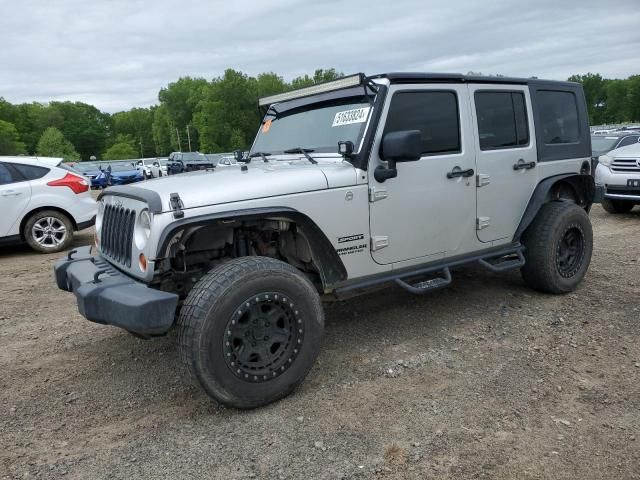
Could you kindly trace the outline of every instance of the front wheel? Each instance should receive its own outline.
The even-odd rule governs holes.
[[[31,248],[42,253],[53,253],[61,251],[67,248],[73,239],[73,227],[72,223],[68,217],[62,213],[52,210],[45,210],[33,214],[25,223],[23,230],[23,236]]]
[[[628,201],[620,200],[613,200],[606,198],[602,200],[602,205],[605,211],[613,214],[626,213],[630,212],[633,208],[636,203]]]
[[[544,292],[558,294],[573,291],[583,279],[589,267],[593,248],[593,234],[589,217],[585,210],[576,204],[568,202],[551,202],[543,205],[532,223],[521,238],[525,248],[524,254],[526,262],[521,270],[523,278],[530,287]]]
[[[324,325],[324,316],[318,292],[307,278],[293,267],[283,262],[268,257],[244,257],[235,259],[215,268],[199,280],[190,292],[182,307],[178,321],[178,347],[181,359],[207,394],[222,404],[238,408],[252,408],[268,404],[289,394],[303,381],[317,358]]]

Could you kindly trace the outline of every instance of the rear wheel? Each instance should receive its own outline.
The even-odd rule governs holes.
[[[69,218],[61,212],[50,210],[45,210],[33,214],[26,222],[23,229],[23,235],[30,247],[37,251],[44,253],[53,253],[61,251],[67,248],[73,239],[73,225]]]
[[[532,288],[549,293],[566,293],[574,290],[584,278],[590,263],[593,246],[593,237],[592,228],[587,212],[576,204],[568,202],[553,202],[543,205],[535,219],[525,232],[522,239],[525,249],[524,255],[526,260],[525,266],[521,270],[525,282]]]
[[[608,213],[616,214],[621,213],[626,213],[630,212],[633,208],[636,203],[628,201],[620,200],[605,199],[601,202],[603,207]]]
[[[220,403],[237,408],[252,408],[264,405],[288,395],[302,382],[317,358],[324,324],[324,316],[319,296],[311,282],[297,270],[286,263],[268,257],[245,257],[233,260],[213,269],[196,284],[183,304],[178,321],[178,345],[180,357],[205,392]]]

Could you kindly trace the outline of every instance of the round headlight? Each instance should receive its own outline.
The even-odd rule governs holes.
[[[137,219],[135,231],[135,240],[136,246],[139,250],[143,250],[146,245],[151,233],[151,217],[148,210],[145,209],[140,212]]]
[[[105,206],[103,201],[98,201],[97,204],[97,210],[95,222],[95,230],[97,234],[99,234],[101,230],[103,219]]]

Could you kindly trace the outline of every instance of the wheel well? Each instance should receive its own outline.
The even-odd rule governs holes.
[[[188,223],[179,225],[166,234],[158,252],[156,264],[156,281],[169,283],[162,287],[185,295],[200,277],[216,266],[232,259],[248,256],[261,256],[274,258],[290,264],[306,275],[321,293],[332,290],[333,285],[347,278],[346,270],[335,249],[319,227],[307,217],[297,212],[272,212],[268,215],[250,214],[210,218],[189,219]]]
[[[19,233],[22,240],[25,240],[23,232],[24,227],[29,218],[35,214],[42,211],[56,211],[64,215],[71,221],[74,231],[78,230],[77,229],[77,224],[75,220],[71,214],[62,208],[50,206],[42,206],[44,207],[39,207],[32,210],[23,217],[20,224]]]
[[[555,201],[570,201],[576,203],[588,212],[592,205],[595,192],[595,185],[593,177],[589,175],[579,174],[564,174],[547,178],[541,181],[535,189],[515,234],[513,240],[518,242],[526,229],[535,218],[543,204]]]

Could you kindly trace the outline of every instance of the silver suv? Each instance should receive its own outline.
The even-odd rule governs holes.
[[[435,74],[391,73],[367,77],[361,74],[262,99],[263,120],[248,156],[239,165],[159,179],[132,186],[107,188],[100,196],[95,249],[77,249],[55,265],[57,286],[75,294],[81,314],[91,321],[118,326],[146,339],[176,328],[180,356],[199,384],[215,400],[234,407],[251,408],[283,398],[302,382],[318,355],[324,322],[321,297],[364,291],[370,287],[393,283],[418,295],[449,285],[454,267],[476,263],[495,273],[519,268],[526,284],[538,290],[557,294],[573,291],[586,274],[592,253],[592,230],[588,214],[596,191],[590,171],[591,148],[586,106],[582,89],[577,83]]]
[[[610,213],[626,213],[632,210],[635,205],[640,204],[640,143],[636,143],[629,146],[618,148],[598,157],[598,163],[595,173],[595,183],[604,190],[603,208]]]

